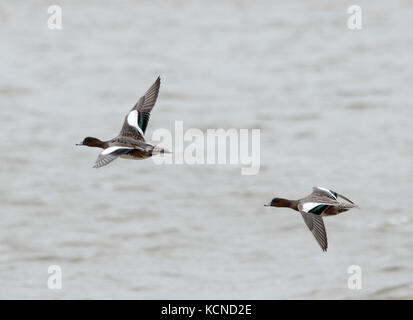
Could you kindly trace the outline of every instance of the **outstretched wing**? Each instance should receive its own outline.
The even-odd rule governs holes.
[[[113,161],[121,155],[126,153],[133,149],[134,148],[127,147],[113,146],[105,149],[100,153],[93,167],[94,168],[99,168],[108,164]]]
[[[318,196],[321,197],[327,197],[333,200],[337,200],[337,193],[329,189],[321,187],[313,187],[313,194]]]
[[[327,241],[327,235],[322,217],[318,215],[301,211],[300,212],[306,224],[312,233],[319,244],[323,251],[327,251],[328,242]]]
[[[120,135],[125,136],[129,136],[139,140],[145,141],[144,136],[145,131],[149,121],[150,113],[153,108],[158,96],[160,85],[160,77],[158,77],[154,83],[147,91],[144,96],[141,97],[135,105],[129,112],[126,116]]]
[[[336,192],[326,188],[320,187],[313,187],[313,194],[322,197],[327,197],[333,200],[335,200],[337,201],[339,197],[352,204],[355,204],[351,200],[340,194],[339,194]]]

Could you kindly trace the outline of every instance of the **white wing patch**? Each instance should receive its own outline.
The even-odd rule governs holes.
[[[141,128],[138,125],[138,111],[136,110],[132,110],[128,115],[127,120],[128,124],[138,130],[139,132],[142,136],[143,137],[144,135]]]
[[[307,202],[302,205],[302,211],[307,212],[305,213],[309,213],[311,210],[320,205],[328,205],[330,204],[323,203]]]
[[[101,152],[102,155],[106,155],[111,153],[119,149],[134,149],[129,147],[115,146],[111,146],[113,147],[109,147],[105,149]]]
[[[319,189],[329,194],[335,199],[337,200],[337,197],[331,192],[332,191],[326,188],[320,187],[316,187]]]

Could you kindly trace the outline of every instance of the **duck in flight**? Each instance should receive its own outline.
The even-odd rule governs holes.
[[[129,159],[144,159],[157,154],[170,153],[167,150],[150,144],[145,141],[144,134],[149,121],[151,111],[157,99],[160,85],[160,77],[158,77],[154,83],[138,101],[126,116],[121,131],[117,137],[107,141],[102,141],[93,137],[87,137],[81,142],[76,145],[81,146],[85,146],[102,148],[103,150],[99,155],[93,167],[98,168],[106,165],[113,161],[119,157]]]
[[[322,217],[334,215],[347,211],[352,208],[358,207],[349,199],[329,189],[321,187],[314,187],[312,193],[303,199],[295,200],[291,200],[280,198],[275,198],[269,203],[264,206],[282,207],[286,207],[300,212],[306,224],[321,247],[323,251],[327,251],[327,235]],[[339,199],[345,200],[340,202]]]

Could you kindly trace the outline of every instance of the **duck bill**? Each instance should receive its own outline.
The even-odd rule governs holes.
[[[80,143],[76,143],[76,146],[82,146],[83,144],[81,141]]]
[[[272,205],[269,203],[263,205],[266,207],[270,207]]]

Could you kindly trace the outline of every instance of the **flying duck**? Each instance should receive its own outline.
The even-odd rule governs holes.
[[[314,187],[312,193],[303,199],[295,200],[291,200],[280,198],[275,198],[269,203],[264,206],[282,207],[286,207],[300,212],[306,224],[321,247],[323,251],[327,251],[327,236],[322,217],[325,216],[335,215],[347,211],[352,208],[359,207],[350,200],[342,195],[338,194],[338,193],[323,187]],[[343,199],[345,202],[339,201],[339,198]]]
[[[158,77],[154,83],[127,114],[124,121],[123,126],[119,135],[112,139],[107,141],[102,141],[93,137],[87,137],[81,142],[76,145],[81,146],[85,146],[102,148],[103,150],[99,155],[93,167],[98,168],[106,165],[113,161],[119,157],[129,159],[144,159],[156,154],[169,153],[167,150],[150,144],[145,141],[144,134],[149,121],[151,111],[157,99],[160,85],[160,77]]]

